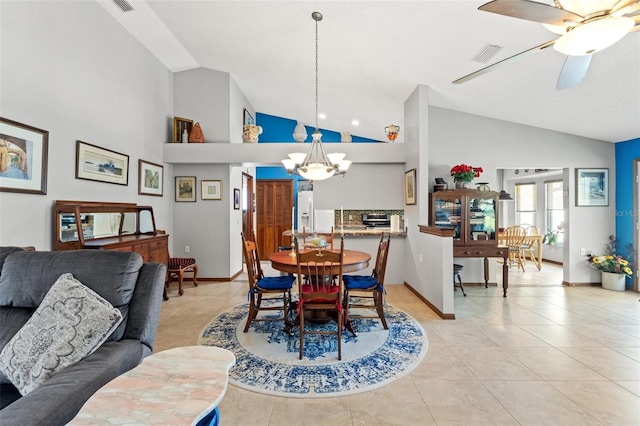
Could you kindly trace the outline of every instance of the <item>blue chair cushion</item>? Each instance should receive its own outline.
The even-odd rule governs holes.
[[[275,276],[265,277],[259,280],[257,284],[257,287],[264,290],[284,290],[291,289],[296,277],[288,275],[286,276]]]
[[[378,286],[378,282],[375,278],[371,276],[355,275],[343,275],[343,281],[345,286],[348,290],[363,289],[369,289]]]

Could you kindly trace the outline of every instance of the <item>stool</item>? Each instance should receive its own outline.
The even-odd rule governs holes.
[[[453,271],[454,291],[456,287],[460,287],[461,290],[465,298],[466,296],[461,278],[460,272],[463,268],[463,266],[458,264],[454,264],[453,267]],[[456,276],[459,284],[456,285]]]

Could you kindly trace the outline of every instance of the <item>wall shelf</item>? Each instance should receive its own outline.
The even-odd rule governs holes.
[[[196,144],[165,143],[163,147],[163,162],[169,164],[231,164],[245,166],[258,166],[281,165],[281,160],[287,158],[288,154],[297,151],[307,153],[310,143],[299,144],[289,143],[203,143]],[[406,143],[323,143],[327,153],[344,152],[347,158],[354,163],[360,163],[389,164],[406,162]]]

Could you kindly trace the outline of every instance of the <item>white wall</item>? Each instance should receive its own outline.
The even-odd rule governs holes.
[[[438,108],[429,107],[429,177],[444,177],[452,188],[453,183],[449,173],[451,166],[462,163],[483,167],[485,171],[479,181],[488,182],[493,189],[499,189],[497,182],[497,169],[564,168],[563,177],[570,194],[565,200],[566,233],[563,257],[565,264],[564,280],[572,283],[597,282],[580,252],[580,248],[600,247],[615,230],[615,218],[607,216],[608,207],[575,207],[575,167],[608,168],[615,171],[614,144],[533,127]],[[470,281],[476,281],[473,277],[482,277],[482,259],[471,259],[458,262],[465,265],[465,278]],[[615,186],[615,174],[610,172],[610,203],[616,203],[612,197]],[[491,277],[495,276],[494,262],[489,262],[492,266]]]
[[[200,123],[206,142],[219,142],[228,143],[230,139],[230,77],[228,73],[202,68],[188,70],[175,73],[173,78],[174,110],[176,116],[193,120]]]
[[[97,2],[1,2],[0,28],[2,41],[0,83],[0,110],[3,117],[49,131],[47,196],[0,192],[0,245],[34,245],[39,250],[50,250],[52,246],[52,207],[56,199],[117,202],[132,202],[153,207],[157,226],[172,233],[172,219],[171,205],[173,197],[171,166],[164,166],[164,197],[138,196],[138,159],[162,164],[162,144],[171,140],[172,106],[172,74],[110,16]],[[129,155],[129,185],[125,186],[75,179],[76,139]]]

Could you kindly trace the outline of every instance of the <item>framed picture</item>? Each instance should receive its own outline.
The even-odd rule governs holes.
[[[139,159],[139,194],[144,195],[163,196],[163,165],[156,164]]]
[[[76,152],[76,179],[83,179],[122,185],[128,185],[129,157],[130,156],[106,149],[84,142],[78,140]]]
[[[405,172],[404,189],[405,197],[405,204],[412,205],[416,204],[416,169],[412,169]]]
[[[576,195],[575,202],[576,206],[609,206],[608,191],[609,180],[608,175],[609,171],[608,168],[576,168]]]
[[[196,202],[196,189],[195,191],[196,177],[194,176],[175,176],[175,202]]]
[[[0,191],[27,193],[45,195],[47,182],[48,134],[50,132],[0,117]]]
[[[251,125],[255,124],[254,118],[253,117],[246,108],[243,111],[243,125]]]
[[[240,189],[234,188],[234,208],[235,210],[239,210],[240,208]]]
[[[221,180],[201,180],[201,196],[202,200],[222,200],[222,195]]]
[[[193,120],[179,117],[174,117],[173,138],[173,142],[176,143],[182,142],[182,135],[185,129],[187,133],[190,134],[192,129],[193,124]]]

